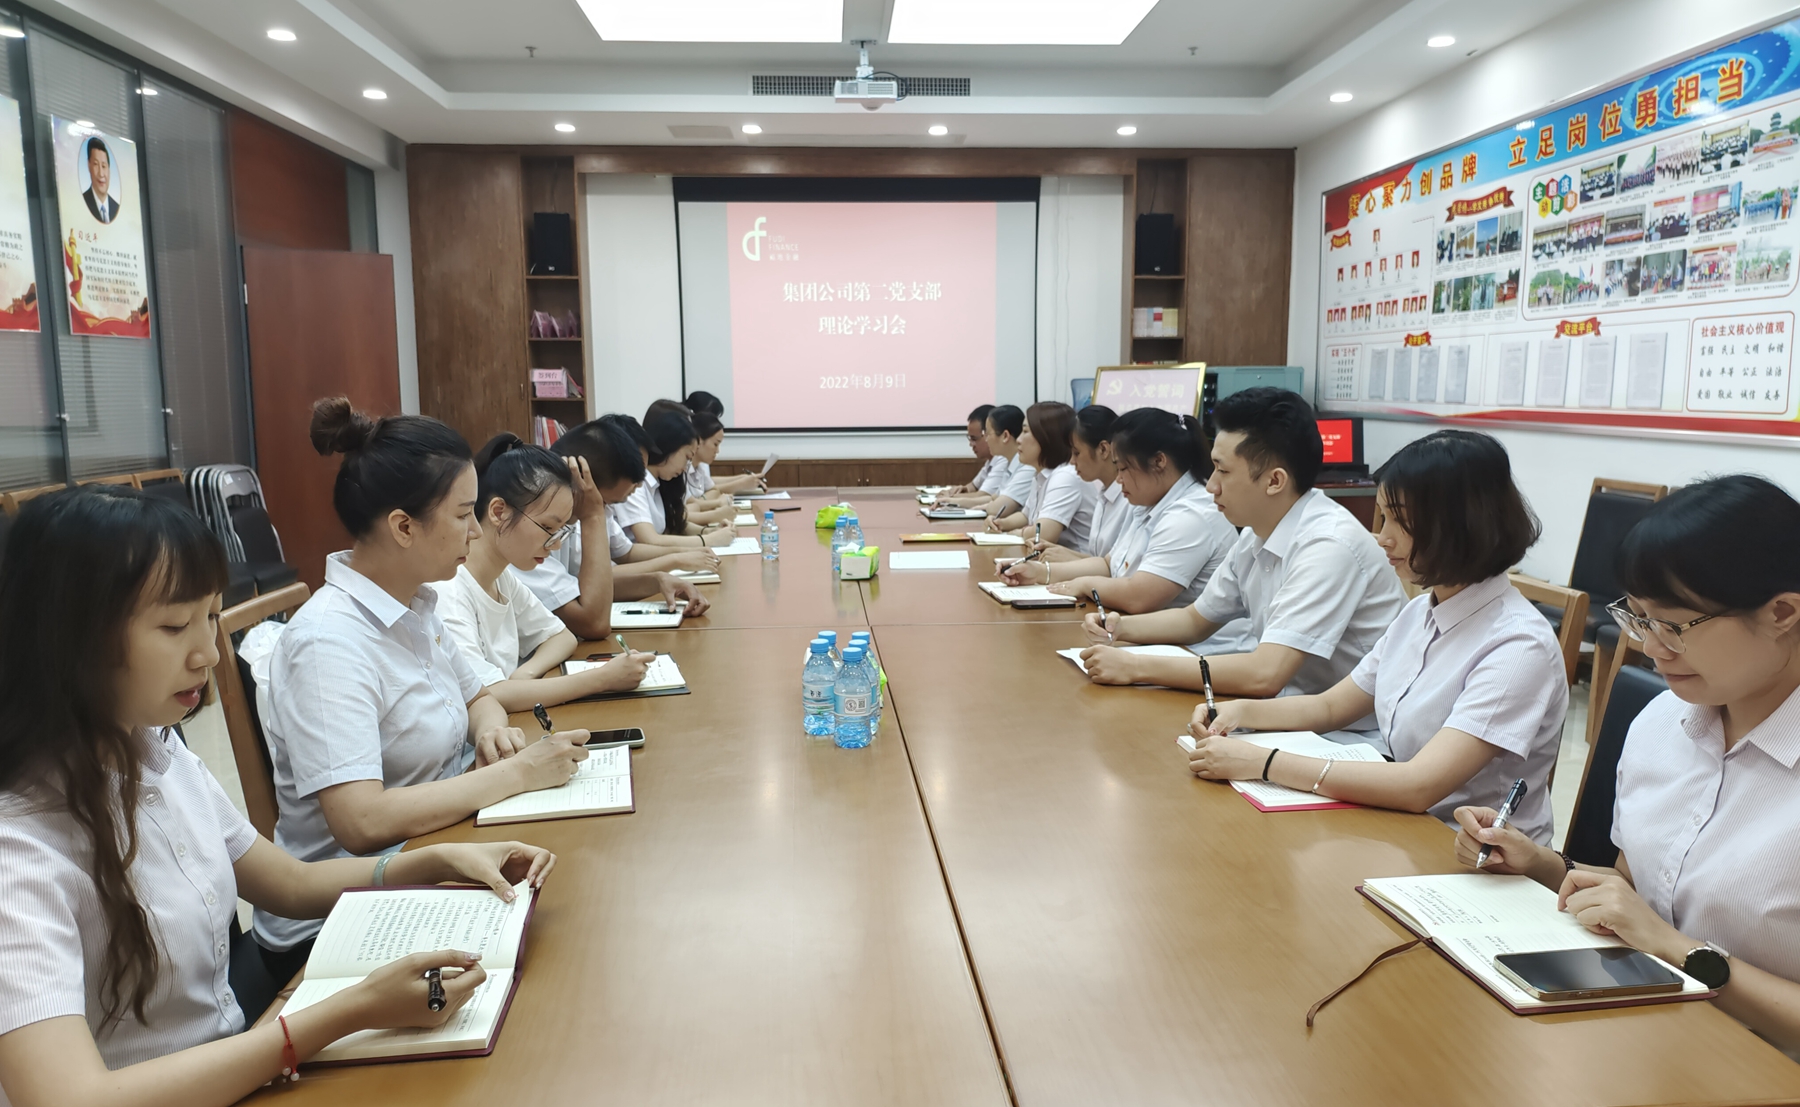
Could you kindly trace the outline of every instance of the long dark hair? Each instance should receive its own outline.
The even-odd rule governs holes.
[[[698,437],[692,422],[683,407],[680,411],[669,409],[651,414],[643,425],[650,442],[650,465],[660,465],[672,455],[696,441]],[[663,534],[684,534],[687,524],[685,511],[686,481],[679,476],[660,482],[657,491],[664,505],[666,518]]]
[[[516,514],[523,515],[526,508],[557,486],[568,488],[572,484],[566,461],[546,448],[529,444],[510,432],[501,432],[488,441],[474,457],[478,479],[477,518],[484,522],[490,521],[489,512],[494,499],[502,499]]]
[[[422,521],[441,500],[471,460],[470,447],[458,432],[434,418],[416,415],[397,415],[374,419],[354,409],[346,396],[323,398],[314,403],[309,433],[314,448],[320,455],[344,454],[333,488],[333,506],[350,535],[361,539],[395,508]]]
[[[136,826],[144,754],[141,742],[118,721],[118,677],[126,663],[126,627],[141,602],[187,603],[224,590],[228,575],[224,551],[196,515],[179,504],[115,486],[98,485],[42,496],[27,503],[10,530],[0,576],[0,791],[32,795],[67,811],[91,849],[90,871],[107,934],[98,989],[104,1029],[120,1021],[128,1011],[144,1023],[146,1005],[158,984],[160,953],[148,914],[136,895],[130,871],[139,847]]]
[[[1185,471],[1198,482],[1204,482],[1210,477],[1212,469],[1210,446],[1202,424],[1192,416],[1178,415],[1157,408],[1138,408],[1120,415],[1112,424],[1109,436],[1116,460],[1122,465],[1128,460],[1135,469],[1148,470],[1157,454],[1163,454],[1176,469]]]

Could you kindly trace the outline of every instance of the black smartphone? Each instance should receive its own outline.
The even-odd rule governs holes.
[[[1683,978],[1658,960],[1638,950],[1621,947],[1572,949],[1496,955],[1494,962],[1496,969],[1535,998],[1545,1000],[1603,999],[1674,992],[1683,988]]]
[[[645,734],[641,728],[620,728],[616,729],[590,731],[590,738],[585,744],[587,748],[597,748],[620,745],[624,745],[634,748],[641,748],[645,742]]]

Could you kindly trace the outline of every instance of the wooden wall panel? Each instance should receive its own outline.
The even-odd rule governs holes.
[[[979,467],[979,462],[970,455],[961,458],[837,459],[781,459],[770,475],[771,487],[869,487],[958,484],[968,481]],[[712,467],[720,476],[760,470],[763,460],[717,461]]]
[[[339,458],[318,456],[308,439],[311,405],[321,396],[348,395],[356,406],[374,415],[398,413],[400,404],[392,257],[380,254],[245,247],[244,260],[255,438],[259,473],[272,522],[280,535],[287,560],[313,590],[322,584],[325,555],[351,544],[330,503]]]
[[[301,249],[350,250],[350,238],[345,162],[339,156],[245,112],[232,110],[228,117],[235,226],[240,243]]]
[[[1291,149],[1196,155],[1189,159],[1186,279],[1185,358],[1220,365],[1286,365],[1293,198],[1294,158]]]
[[[407,155],[421,410],[456,427],[476,449],[492,434],[505,429],[529,438],[530,424],[526,392],[528,316],[524,291],[526,263],[520,157],[514,152],[477,147],[411,147]]]

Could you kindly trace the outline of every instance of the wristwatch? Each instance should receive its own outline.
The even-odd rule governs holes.
[[[1726,950],[1712,942],[1707,942],[1687,952],[1682,967],[1684,973],[1712,989],[1720,989],[1728,983],[1730,976],[1730,955]]]

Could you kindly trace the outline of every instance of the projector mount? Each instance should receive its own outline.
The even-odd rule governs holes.
[[[836,102],[859,104],[866,109],[875,110],[888,103],[893,103],[905,97],[905,79],[889,72],[874,70],[869,61],[869,48],[875,40],[853,40],[852,44],[858,47],[860,60],[853,79],[836,81],[834,91]]]

